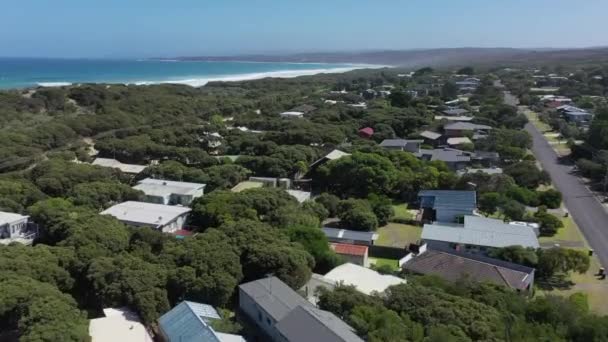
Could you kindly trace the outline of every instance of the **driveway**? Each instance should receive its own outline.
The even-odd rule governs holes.
[[[528,123],[525,128],[531,135],[533,139],[533,146],[532,151],[542,166],[550,175],[553,182],[558,190],[562,192],[565,204],[572,216],[572,217],[597,255],[604,268],[608,267],[608,214],[601,204],[587,187],[583,184],[582,180],[578,177],[569,173],[572,166],[559,163],[557,155],[545,138],[531,123]]]

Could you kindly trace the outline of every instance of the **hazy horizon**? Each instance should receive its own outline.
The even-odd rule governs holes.
[[[607,46],[608,40],[603,34],[604,15],[608,10],[608,1],[590,0],[573,5],[571,0],[511,0],[508,4],[481,0],[438,0],[431,2],[419,0],[371,2],[362,0],[304,1],[287,1],[269,0],[262,3],[240,0],[205,3],[194,0],[165,1],[161,0],[132,0],[128,2],[113,0],[92,3],[75,0],[24,0],[5,4],[0,14],[0,31],[8,33],[0,36],[0,57],[82,58],[144,58],[190,56],[209,56],[370,51],[471,47],[552,48],[575,48]]]

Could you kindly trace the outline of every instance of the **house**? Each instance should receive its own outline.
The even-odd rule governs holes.
[[[302,104],[289,110],[291,112],[300,112],[304,114],[307,114],[312,112],[316,110],[317,108],[314,106],[306,104]]]
[[[452,147],[457,147],[461,145],[470,144],[474,143],[467,137],[451,137],[453,138],[448,138],[446,141],[449,146]]]
[[[465,279],[480,282],[490,283],[502,286],[518,291],[528,292],[533,288],[535,272],[532,268],[476,254],[466,253],[447,248],[437,247],[433,248],[423,245],[417,254],[411,253],[403,258],[400,266],[405,270],[412,273],[437,276],[448,281],[454,282]]]
[[[210,324],[213,321],[222,319],[220,315],[214,307],[210,305],[187,301],[183,301],[158,319],[158,324],[160,335],[163,341],[168,342],[196,342],[200,341],[217,342],[245,342],[244,338],[238,335],[219,333],[214,330]]]
[[[408,283],[405,279],[390,275],[383,275],[371,269],[350,263],[345,263],[331,270],[331,271],[324,275],[325,278],[336,283],[341,283],[354,286],[358,291],[368,295],[375,293],[382,294],[389,286]]]
[[[374,133],[374,132],[373,128],[369,127],[363,127],[365,128],[361,128],[358,132],[358,135],[362,138],[368,139],[372,137]]]
[[[191,209],[187,207],[177,206],[173,206],[143,202],[128,201],[113,206],[102,212],[101,215],[109,215],[113,216],[122,222],[128,225],[150,227],[166,233],[171,233],[178,230],[183,229],[184,226]]]
[[[121,172],[129,174],[134,175],[141,173],[148,166],[142,165],[128,164],[122,163],[117,160],[108,158],[97,158],[92,162],[92,166],[93,165],[111,168],[115,168],[121,170]]]
[[[588,122],[592,120],[593,118],[593,114],[585,111],[566,111],[563,115],[565,119],[569,122],[576,123]]]
[[[339,159],[346,156],[350,156],[352,154],[335,149],[328,153],[328,154],[309,165],[309,170],[315,169],[324,164],[330,161]]]
[[[487,151],[476,151],[471,154],[471,159],[473,162],[481,164],[490,167],[500,162],[500,157],[499,153],[495,152]]]
[[[431,161],[441,161],[445,163],[450,169],[455,170],[460,170],[465,168],[471,161],[471,153],[463,151],[456,149],[450,148],[444,147],[446,148],[430,149],[420,149],[418,153],[415,153],[416,157],[424,160]]]
[[[89,333],[92,342],[106,342],[129,341],[153,342],[153,339],[145,327],[141,322],[137,314],[131,311],[127,308],[107,308],[103,309],[104,317],[91,319],[89,323]]]
[[[474,118],[475,117],[467,116],[446,116],[436,115],[438,116],[434,116],[434,120],[437,121],[445,120],[455,122],[468,122],[473,120]]]
[[[453,116],[464,116],[469,113],[469,111],[465,109],[459,108],[450,108],[442,111],[441,112],[443,115],[452,117]]]
[[[427,218],[432,221],[443,222],[456,222],[458,218],[467,215],[472,215],[477,208],[476,195],[475,191],[440,190],[423,190],[418,193],[421,210],[423,210],[423,218]]]
[[[7,212],[0,212],[0,244],[9,244],[13,242],[19,242],[26,245],[31,245],[36,237],[37,235],[37,226],[34,224],[29,222],[29,216],[24,216],[19,214]]]
[[[311,199],[311,192],[304,191],[298,190],[286,190],[288,194],[295,198],[299,203],[303,203],[306,201]]]
[[[378,233],[370,232],[358,231],[335,228],[327,227],[323,227],[322,230],[330,242],[339,243],[361,245],[370,246],[374,244],[378,237]]]
[[[446,137],[461,137],[468,133],[468,134],[487,135],[492,128],[491,126],[475,124],[468,122],[455,122],[447,124],[443,127]]]
[[[387,149],[405,151],[414,153],[419,152],[420,146],[425,140],[419,140],[397,139],[384,139],[380,144],[380,146]]]
[[[249,189],[260,188],[264,187],[264,183],[255,181],[242,181],[234,186],[231,190],[233,192],[241,192]]]
[[[239,286],[239,310],[249,322],[256,326],[265,335],[259,340],[279,342],[364,342],[355,334],[353,329],[332,313],[318,309],[275,276],[244,283]]]
[[[436,132],[430,131],[427,130],[420,133],[419,136],[423,138],[423,143],[429,145],[436,146],[441,143],[442,134]]]
[[[279,114],[281,118],[302,118],[304,117],[304,113],[303,112],[293,111],[287,111]]]
[[[457,172],[459,176],[461,176],[467,174],[483,173],[488,175],[501,174],[503,173],[503,169],[498,167],[493,167],[489,168],[468,168]]]
[[[369,267],[368,252],[369,246],[338,243],[331,243],[330,246],[333,251],[337,254],[341,256],[349,262],[357,265],[365,267]]]
[[[133,189],[142,191],[145,195],[144,201],[147,202],[168,205],[188,205],[196,198],[203,196],[206,185],[199,183],[184,182],[164,180],[158,179],[146,178],[138,182],[138,183]]]
[[[479,252],[484,252],[489,248],[501,248],[515,245],[524,247],[539,248],[539,244],[537,236],[532,227],[505,223],[503,221],[494,219],[467,215],[464,218],[464,224],[444,223],[425,224],[422,232],[421,239],[427,242],[430,247],[443,246],[458,250],[462,250],[476,253]]]

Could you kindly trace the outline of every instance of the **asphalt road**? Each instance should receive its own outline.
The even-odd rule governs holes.
[[[576,223],[595,252],[604,268],[608,268],[608,213],[598,200],[576,175],[570,174],[572,166],[558,163],[558,156],[542,134],[529,122],[525,128],[532,136],[533,140],[533,146],[532,150],[537,159],[545,170],[549,173],[553,182],[556,187],[563,195],[565,204]]]

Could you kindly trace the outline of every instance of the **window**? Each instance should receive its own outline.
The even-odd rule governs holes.
[[[271,326],[271,324],[272,324],[270,319],[267,317],[266,320],[268,325]]]

